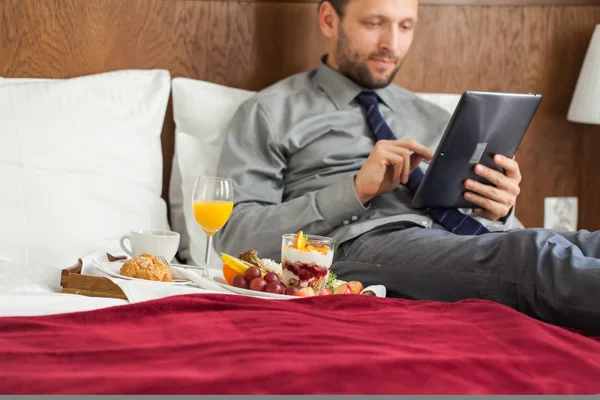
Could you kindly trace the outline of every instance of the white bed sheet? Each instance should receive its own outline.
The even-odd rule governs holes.
[[[86,296],[62,293],[60,282],[62,268],[44,265],[21,265],[7,261],[0,260],[0,316],[27,316],[55,314],[94,310],[108,307],[125,305],[141,301],[145,301],[168,296],[187,293],[215,293],[215,289],[211,290],[188,287],[165,287],[149,283],[128,281],[108,276],[96,270],[94,261],[107,262],[106,251],[94,251],[81,258],[83,266],[82,273],[87,275],[107,277],[120,286],[132,301],[119,299],[90,297]],[[219,274],[221,270],[211,270],[211,276]],[[120,254],[116,249],[110,249],[112,254]],[[213,283],[214,287],[219,289],[217,293],[225,291]]]
[[[84,311],[128,304],[127,300],[104,298],[99,298],[61,293],[60,280],[61,268],[37,265],[18,265],[11,263],[5,262],[0,264],[0,316],[25,316],[44,315]]]
[[[94,310],[114,306],[128,305],[127,301],[119,299],[99,298],[59,293],[0,293],[0,317],[13,316],[36,316],[77,312]]]

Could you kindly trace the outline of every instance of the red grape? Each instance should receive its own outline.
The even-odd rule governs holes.
[[[265,281],[268,283],[274,282],[278,282],[279,280],[279,279],[276,273],[270,272],[264,276]]]
[[[254,279],[250,282],[249,287],[251,290],[260,291],[264,291],[265,287],[267,286],[267,282],[263,279],[259,277]]]
[[[234,287],[248,289],[249,285],[247,281],[245,280],[243,276],[239,275],[238,275],[233,278],[232,283]]]
[[[257,266],[253,266],[249,268],[246,271],[244,276],[247,281],[250,282],[256,278],[260,278],[261,274],[260,270]]]
[[[265,292],[273,293],[277,294],[281,294],[284,292],[279,284],[279,282],[271,282],[267,284],[265,288]]]
[[[286,288],[284,293],[287,295],[294,295],[299,289],[298,287],[294,286],[290,286]]]
[[[278,282],[278,284],[281,289],[281,293],[284,293],[285,292],[287,288],[285,284],[282,282]]]

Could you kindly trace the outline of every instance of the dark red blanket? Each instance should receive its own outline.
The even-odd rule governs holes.
[[[286,301],[219,295],[188,295],[94,311],[41,317],[0,318],[0,394],[33,393],[64,394],[134,393],[251,394],[327,393],[350,394],[484,393],[501,394],[559,393],[600,394],[600,342],[529,318],[503,306],[485,301],[466,301],[455,303],[421,302],[347,295],[308,298]]]

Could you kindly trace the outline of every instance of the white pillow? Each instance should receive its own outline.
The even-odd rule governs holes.
[[[256,92],[237,89],[207,82],[185,78],[175,78],[172,82],[173,110],[176,127],[175,150],[169,194],[171,222],[173,229],[181,233],[180,257],[186,259],[188,263],[203,265],[206,242],[205,235],[196,223],[191,210],[191,197],[195,177],[201,175],[215,175],[227,128],[232,117],[242,103]],[[448,94],[418,93],[419,96],[438,105],[452,113],[461,95]],[[209,259],[211,267],[218,268],[221,260],[213,248]]]
[[[119,237],[132,229],[145,228],[168,229],[166,203],[161,199],[162,169],[161,132],[170,90],[170,74],[164,70],[125,70],[60,80],[20,79],[1,79],[0,85],[0,253],[16,264],[32,264],[66,266],[74,264],[78,258],[93,250],[117,250]]]
[[[431,93],[416,93],[416,95],[425,100],[435,104],[445,110],[451,115],[453,114],[456,107],[461,97],[460,94]]]
[[[174,119],[176,125],[175,140],[175,149],[169,195],[171,222],[172,228],[181,234],[179,257],[192,264],[203,265],[206,242],[206,236],[194,219],[191,206],[191,199],[195,177],[203,175],[215,175],[229,122],[240,105],[254,94],[254,92],[224,86],[207,82],[185,78],[174,78],[172,82],[172,95]],[[213,248],[210,258],[210,265],[216,268],[220,265],[220,258]]]

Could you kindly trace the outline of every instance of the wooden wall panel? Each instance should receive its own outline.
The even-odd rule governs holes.
[[[316,1],[298,2],[273,1],[96,0],[0,0],[0,76],[61,78],[125,68],[167,68],[175,76],[184,76],[247,89],[258,90],[291,74],[312,68],[327,46],[318,29]],[[600,7],[595,0],[576,2],[585,5],[548,6],[422,5],[416,39],[396,82],[414,91],[458,93],[467,90],[536,91],[546,97],[518,155],[524,176],[517,214],[527,226],[541,226],[543,221],[543,197],[575,195],[580,197],[581,227],[600,230],[600,178],[596,164],[600,157],[600,127],[573,124],[566,121],[567,109],[594,25],[600,22]],[[164,129],[163,145],[165,152],[165,197],[173,146],[173,120],[169,108]],[[422,4],[437,2],[459,3],[467,0],[423,0]],[[526,4],[549,4],[549,0],[538,0]]]
[[[470,6],[474,5],[483,6],[503,6],[507,5],[526,6],[579,6],[583,5],[588,6],[600,6],[600,0],[420,0],[420,4],[433,5],[440,5],[444,6],[453,5],[468,5]],[[307,1],[317,1],[315,0],[304,0]]]
[[[541,212],[543,198],[549,196],[578,196],[580,200],[580,227],[595,230],[600,229],[600,220],[594,211],[598,209],[598,202],[590,201],[592,193],[586,186],[581,185],[581,178],[584,170],[590,167],[594,168],[594,163],[581,156],[585,146],[584,138],[587,133],[594,130],[600,135],[600,126],[593,127],[568,122],[566,118],[579,73],[595,24],[600,23],[600,7],[588,8],[560,8],[538,7],[540,8],[525,8],[527,40],[529,89],[543,93],[546,97],[530,136],[528,149],[531,153],[529,160],[535,182],[528,186],[528,201],[539,206],[537,219],[532,221],[543,221]],[[593,182],[592,186],[600,186],[600,175],[597,171],[594,176],[590,176]],[[567,35],[564,26],[569,27]]]
[[[581,150],[577,156],[581,160],[580,179],[580,193],[579,216],[581,220],[580,228],[593,231],[600,230],[600,126],[587,125],[578,130],[577,134],[582,136],[582,141]]]

